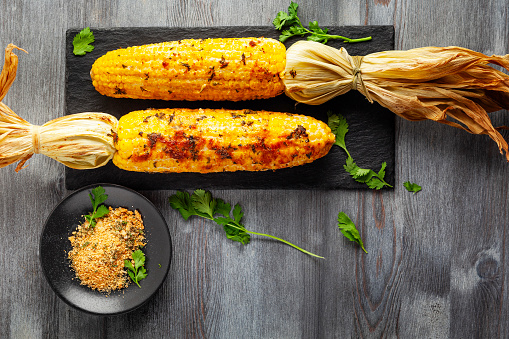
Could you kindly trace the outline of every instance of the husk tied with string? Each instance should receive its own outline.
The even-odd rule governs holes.
[[[80,113],[62,117],[48,122],[41,126],[33,125],[21,118],[6,105],[0,102],[0,168],[18,162],[16,171],[20,170],[28,159],[35,153],[41,153],[58,161],[69,167],[77,169],[85,169],[94,168],[104,165],[113,157],[115,150],[113,139],[116,128],[118,122],[116,118],[108,114],[100,113]],[[5,62],[0,78],[0,101],[5,97],[9,88],[15,79],[18,61],[17,56],[13,53],[14,49],[21,49],[9,43],[5,51]]]
[[[486,134],[496,142],[500,151],[509,161],[508,144],[497,130],[508,127],[494,127],[487,113],[509,108],[509,75],[490,67],[489,63],[501,66],[509,71],[509,54],[504,56],[488,56],[468,49],[457,47],[425,47],[402,51],[385,51],[362,56],[350,56],[344,48],[338,49],[311,41],[299,41],[288,49],[284,81],[287,95],[298,102],[314,105],[323,103],[352,89],[358,90],[371,102],[376,101],[399,116],[412,121],[431,120],[462,129],[474,134]]]

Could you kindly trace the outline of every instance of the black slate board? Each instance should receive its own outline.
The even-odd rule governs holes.
[[[66,35],[66,70],[65,115],[83,112],[102,112],[111,114],[119,118],[130,111],[151,108],[175,108],[179,107],[244,109],[277,111],[304,114],[326,121],[326,112],[330,110],[343,114],[350,126],[346,145],[358,166],[378,170],[382,162],[387,162],[386,182],[394,183],[395,153],[394,114],[376,103],[370,104],[359,92],[351,91],[320,106],[298,104],[284,95],[271,99],[240,102],[220,102],[202,101],[198,102],[121,99],[103,96],[96,92],[90,80],[89,72],[94,61],[109,50],[131,46],[190,38],[229,37],[265,37],[278,38],[279,34],[273,27],[223,27],[177,28],[154,27],[138,28],[91,28],[95,35],[94,52],[79,57],[73,55],[72,41],[79,29],[69,29]],[[231,189],[337,189],[341,188],[366,189],[365,185],[355,182],[343,168],[347,156],[335,145],[328,155],[310,164],[276,171],[198,174],[194,173],[139,173],[120,170],[111,163],[103,167],[91,170],[77,170],[66,168],[65,177],[66,188],[71,190],[99,182],[107,182],[142,190],[161,189],[193,189],[198,188]],[[372,36],[372,41],[350,44],[330,40],[329,45],[337,48],[345,47],[351,55],[364,55],[375,52],[394,49],[394,30],[392,26],[344,26],[331,28],[328,32],[354,38]],[[299,38],[287,40],[287,48]]]

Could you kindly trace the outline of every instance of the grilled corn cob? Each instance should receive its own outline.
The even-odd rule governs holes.
[[[282,79],[286,62],[286,50],[284,45],[277,40],[264,38],[226,38],[224,39],[191,39],[125,48],[109,52],[96,60],[91,69],[92,82],[97,91],[104,95],[120,98],[177,100],[225,100],[234,101],[269,98],[281,94],[284,90]]]
[[[120,117],[115,144],[117,151],[113,158],[114,164],[124,170],[144,172],[197,172],[202,173],[232,171],[250,171],[273,170],[309,163],[327,154],[335,139],[328,126],[323,122],[307,116],[262,111],[256,112],[247,110],[179,109],[162,109],[156,110],[135,111]]]

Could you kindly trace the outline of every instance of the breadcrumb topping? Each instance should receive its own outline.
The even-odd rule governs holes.
[[[71,262],[71,267],[82,284],[99,291],[108,293],[128,286],[130,280],[124,267],[124,260],[132,260],[132,253],[145,245],[144,226],[141,216],[138,211],[132,211],[121,207],[114,209],[109,206],[109,214],[98,219],[95,227],[91,227],[87,220],[73,232],[69,239],[72,245],[72,250],[67,254]]]

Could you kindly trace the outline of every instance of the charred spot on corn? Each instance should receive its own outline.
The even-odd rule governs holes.
[[[307,135],[306,130],[303,126],[299,125],[291,132],[292,133],[285,138],[288,140],[293,138],[296,139],[301,139],[299,138],[304,137],[308,138],[308,133]]]
[[[221,58],[220,62],[219,60],[220,66],[221,69],[227,67],[229,63],[224,57],[224,55],[222,55]]]
[[[161,137],[161,134],[159,133],[149,133],[148,135],[147,133],[148,142],[148,146],[149,148],[153,148],[157,142]]]
[[[114,94],[117,95],[125,95],[126,93],[125,89],[119,88],[121,87],[116,86],[115,89],[115,90]]]

